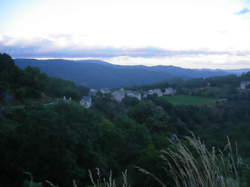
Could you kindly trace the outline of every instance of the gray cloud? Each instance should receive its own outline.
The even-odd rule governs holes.
[[[154,47],[136,48],[123,48],[101,47],[92,48],[84,47],[80,47],[71,42],[70,36],[66,35],[58,36],[51,36],[52,39],[44,38],[37,38],[32,40],[18,39],[12,38],[4,35],[0,41],[0,52],[4,52],[9,54],[15,58],[110,58],[122,56],[147,58],[170,57],[183,56],[216,55],[229,55],[242,56],[249,55],[250,52],[233,52],[235,53],[225,51],[223,52],[203,50],[168,50]],[[62,47],[58,47],[56,42],[58,38],[63,38],[68,42],[66,46]]]

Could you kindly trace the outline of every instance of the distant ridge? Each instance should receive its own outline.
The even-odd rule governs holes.
[[[172,66],[154,66],[150,67],[141,65],[135,66],[130,66],[114,65],[104,61],[98,60],[78,60],[78,61],[59,59],[48,60],[26,59],[15,59],[15,63],[21,68],[24,68],[28,66],[38,67],[41,71],[46,73],[51,76],[55,77],[59,77],[64,79],[73,81],[78,84],[90,87],[91,88],[113,88],[131,86],[137,86],[154,83],[158,82],[165,81],[175,78],[187,79],[203,77],[219,76],[226,75],[232,73],[238,73],[224,70],[192,69],[188,69]]]

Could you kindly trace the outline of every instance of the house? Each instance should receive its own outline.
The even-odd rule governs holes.
[[[72,100],[70,96],[67,100],[66,96],[63,96],[63,101],[66,103],[70,102]]]
[[[245,90],[246,89],[250,89],[250,81],[242,81],[240,84],[240,89]]]
[[[161,89],[154,89],[154,93],[159,97],[163,96],[163,91],[162,93]]]
[[[112,92],[107,88],[103,88],[99,90],[102,94],[108,94]]]
[[[90,108],[92,105],[92,100],[91,96],[82,96],[84,97],[80,100],[80,104],[85,108]]]
[[[136,91],[132,91],[128,90],[126,92],[126,96],[131,97],[133,97],[139,100],[143,99],[142,98],[142,94]]]
[[[148,90],[147,92],[147,96],[152,95],[154,95],[154,90]]]
[[[170,87],[169,88],[165,88],[165,92],[164,90],[163,95],[175,95],[176,94],[176,90]]]
[[[142,97],[144,99],[146,99],[148,97],[148,93],[147,92],[143,92]]]
[[[119,90],[115,90],[117,91],[112,92],[112,97],[115,101],[120,102],[125,98],[125,94],[126,94],[125,90],[122,88]]]
[[[152,90],[148,90],[147,92],[147,96],[150,95],[157,95],[158,97],[163,96],[163,91],[162,93],[161,89],[154,89]]]
[[[95,96],[97,94],[98,90],[94,89],[90,89],[89,93],[91,96]]]

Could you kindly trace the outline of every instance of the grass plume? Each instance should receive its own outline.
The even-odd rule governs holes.
[[[176,187],[239,187],[239,175],[238,170],[240,162],[240,159],[237,152],[237,146],[234,152],[230,141],[228,140],[224,150],[215,149],[214,146],[210,151],[201,141],[201,140],[193,135],[192,137],[185,137],[182,141],[178,139],[177,141],[171,142],[171,146],[167,149],[162,151],[161,157],[164,161],[165,164],[164,169],[166,174],[170,175],[171,181],[171,187],[175,186]],[[163,187],[168,187],[165,183],[153,174],[143,169],[139,168],[140,171],[153,177]]]

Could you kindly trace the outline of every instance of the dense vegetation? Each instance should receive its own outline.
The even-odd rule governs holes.
[[[128,180],[134,186],[160,186],[154,179],[137,171],[136,165],[151,172],[167,185],[174,186],[168,175],[162,167],[162,162],[159,158],[160,150],[174,146],[167,140],[189,135],[190,131],[201,137],[207,144],[209,149],[213,146],[223,148],[228,135],[232,142],[238,142],[238,147],[244,162],[247,163],[250,157],[250,99],[250,92],[238,89],[241,80],[248,80],[250,74],[245,74],[240,77],[235,76],[219,77],[186,81],[173,85],[183,94],[212,97],[216,99],[227,98],[221,102],[216,102],[211,105],[173,105],[166,99],[159,97],[152,97],[147,100],[140,101],[128,97],[118,104],[107,95],[98,94],[94,99],[94,105],[89,109],[84,109],[77,100],[86,93],[86,89],[77,86],[70,82],[55,78],[51,78],[35,69],[30,67],[22,71],[14,65],[10,56],[1,53],[0,58],[1,103],[3,107],[7,104],[14,106],[9,108],[2,107],[0,113],[0,185],[7,187],[21,186],[30,177],[26,174],[31,173],[35,182],[43,182],[48,180],[63,187],[71,186],[74,179],[79,186],[85,186],[91,183],[88,174],[88,170],[94,171],[96,167],[101,169],[103,176],[108,176],[111,168],[114,177],[118,182],[121,178],[121,172],[128,168]],[[64,95],[72,97],[74,101],[68,102],[61,101],[51,104],[43,104],[43,98],[60,99]],[[240,171],[244,181],[249,186],[250,171],[244,169]],[[30,105],[23,104],[27,99],[37,102],[37,104]],[[212,94],[207,94],[207,89],[212,89]],[[23,107],[13,107],[21,103]],[[221,91],[213,92],[215,88]],[[7,101],[8,96],[13,98]]]
[[[19,69],[14,63],[14,61],[11,57],[6,54],[0,54],[0,102],[6,104],[16,102],[23,102],[28,99],[28,100],[33,99],[43,99],[47,101],[50,98],[57,98],[65,96],[68,98],[70,97],[75,100],[79,100],[88,90],[86,87],[76,86],[74,83],[57,78],[50,78],[45,74],[40,72],[38,68],[31,67],[29,66],[23,70]]]

